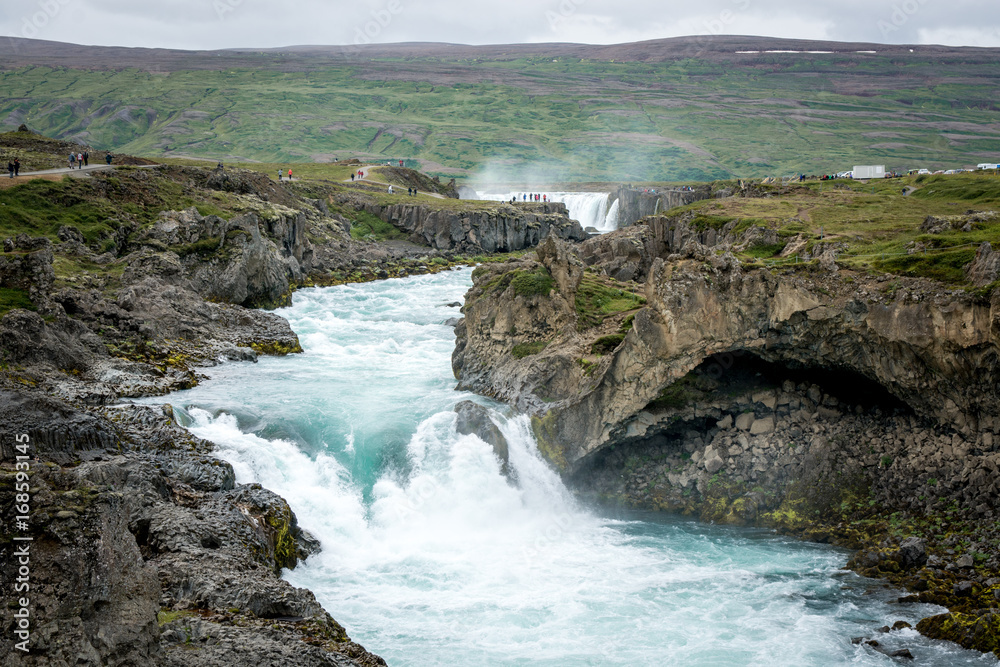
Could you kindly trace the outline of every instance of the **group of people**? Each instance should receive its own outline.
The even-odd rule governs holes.
[[[89,152],[85,152],[81,153],[70,153],[68,159],[70,169],[76,168],[81,169],[86,166],[89,166]],[[109,160],[108,164],[110,164]]]
[[[354,182],[356,178],[360,180],[364,178],[364,172],[360,170],[355,173],[352,173],[350,177],[352,182]]]
[[[13,161],[9,161],[7,166],[10,178],[14,178],[14,177],[19,175],[20,166],[20,162],[18,158],[14,158]]]
[[[543,194],[532,193],[530,194],[522,194],[522,201],[544,202],[548,202],[547,195]]]
[[[287,177],[289,181],[293,181],[293,175],[292,177],[293,172],[290,167],[287,172]],[[279,169],[278,172],[278,181],[281,182],[283,178],[283,170]]]
[[[414,187],[407,187],[407,194],[410,196],[416,196],[418,193],[418,189]],[[388,189],[388,194],[394,194],[395,190],[393,186],[389,184]]]

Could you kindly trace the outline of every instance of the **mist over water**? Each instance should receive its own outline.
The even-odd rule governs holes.
[[[602,233],[617,230],[619,221],[619,211],[618,200],[610,201],[611,195],[607,193],[589,192],[549,192],[539,189],[538,194],[544,194],[549,202],[558,202],[566,205],[570,219],[578,221],[584,229],[591,227]],[[504,193],[495,193],[477,192],[477,198],[489,201],[509,201],[514,198],[519,202],[523,201],[523,196],[531,193],[524,191],[513,191]]]
[[[471,281],[468,269],[434,275],[296,292],[293,306],[279,311],[299,334],[305,354],[212,368],[210,381],[169,398],[194,434],[217,443],[217,454],[234,465],[239,483],[258,482],[287,498],[302,526],[320,539],[324,549],[285,575],[295,585],[310,588],[350,635],[393,665],[892,665],[893,661],[849,640],[901,619],[914,623],[934,607],[890,604],[899,594],[839,569],[847,559],[842,551],[778,537],[765,531],[724,528],[650,514],[606,514],[581,505],[539,456],[526,418],[497,410],[492,414],[508,440],[513,479],[504,478],[492,449],[476,437],[456,434],[453,405],[472,396],[455,391],[450,365],[455,333],[442,322],[458,313],[446,304],[461,300]],[[995,660],[905,631],[878,636],[885,646],[911,648],[919,665],[995,665]]]

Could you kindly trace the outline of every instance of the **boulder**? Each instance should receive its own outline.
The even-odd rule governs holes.
[[[737,416],[735,423],[736,428],[742,431],[749,431],[755,422],[755,415],[752,413],[743,413]]]
[[[923,567],[927,561],[926,548],[926,540],[919,538],[911,537],[904,540],[900,545],[899,551],[900,555],[900,564],[905,569],[911,569]]]
[[[751,435],[760,435],[774,432],[775,424],[773,416],[760,419],[754,420],[750,428]]]

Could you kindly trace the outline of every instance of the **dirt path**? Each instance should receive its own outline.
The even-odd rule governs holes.
[[[362,183],[372,185],[378,185],[383,187],[387,190],[390,185],[394,188],[394,194],[398,194],[398,191],[402,189],[402,186],[372,179],[367,176],[353,179],[349,177],[342,182],[347,183]],[[418,191],[418,194],[440,199],[446,199],[443,195],[426,191]]]

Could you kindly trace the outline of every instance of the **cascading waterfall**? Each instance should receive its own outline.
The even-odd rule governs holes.
[[[612,231],[618,229],[620,224],[620,200],[615,198],[605,218],[604,230]]]
[[[562,203],[566,205],[570,219],[578,221],[585,230],[589,227],[603,233],[613,231],[618,228],[618,200],[610,202],[611,195],[607,193],[589,192],[544,192],[548,201]],[[502,193],[478,193],[477,197],[482,200],[493,201],[509,201],[513,198],[520,202],[523,196],[528,193],[521,191]]]
[[[469,269],[434,275],[296,292],[293,306],[279,311],[299,334],[305,354],[211,368],[211,380],[168,398],[194,434],[217,443],[217,454],[233,464],[239,483],[258,482],[287,498],[302,526],[320,538],[324,549],[285,575],[295,585],[309,588],[355,639],[394,665],[775,665],[890,664],[869,647],[852,645],[849,638],[901,619],[912,622],[936,609],[925,605],[897,605],[892,591],[867,593],[865,580],[839,570],[846,554],[831,548],[777,537],[765,531],[724,528],[650,514],[607,515],[582,507],[538,454],[527,418],[495,408],[492,414],[508,441],[511,477],[505,478],[493,450],[476,436],[456,433],[453,405],[472,396],[455,392],[449,362],[455,335],[444,323],[470,284]],[[991,664],[980,655],[926,639],[909,630],[879,637],[885,647],[910,647],[921,665]]]

